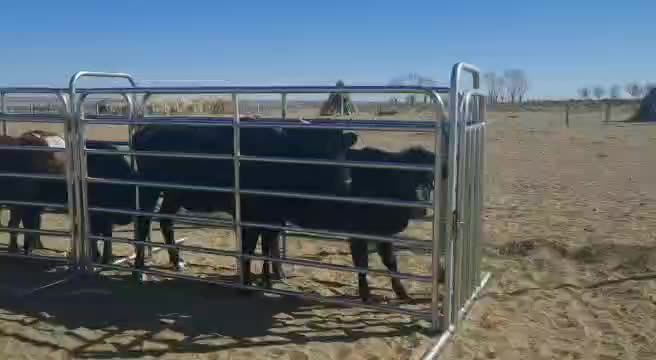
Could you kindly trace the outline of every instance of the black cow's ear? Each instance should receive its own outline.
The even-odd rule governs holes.
[[[358,140],[358,135],[355,133],[351,132],[347,132],[343,134],[343,142],[346,147],[349,148],[356,144]]]

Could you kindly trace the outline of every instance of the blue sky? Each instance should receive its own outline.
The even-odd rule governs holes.
[[[527,73],[531,83],[530,97],[560,97],[575,96],[577,88],[588,85],[607,85],[638,80],[656,82],[656,0],[597,1],[577,0],[491,1],[487,0],[451,1],[425,0],[403,1],[328,0],[312,1],[174,1],[116,0],[110,1],[78,0],[52,1],[3,1],[0,14],[0,85],[65,85],[70,75],[79,70],[118,71],[131,73],[138,79],[224,80],[231,84],[327,84],[343,78],[349,84],[381,84],[406,73],[414,72],[447,82],[451,65],[459,60],[474,63],[486,71],[502,71],[508,68],[523,68]]]

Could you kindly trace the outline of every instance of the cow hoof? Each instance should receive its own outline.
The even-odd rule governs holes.
[[[174,267],[177,272],[182,272],[186,269],[186,265],[185,261],[181,260],[174,264]]]
[[[286,280],[287,278],[286,274],[283,272],[278,273],[274,272],[272,275],[272,279],[278,281]]]
[[[136,281],[142,283],[140,282],[144,282],[148,280],[148,275],[140,272],[135,271],[133,272],[132,273],[132,278]]]

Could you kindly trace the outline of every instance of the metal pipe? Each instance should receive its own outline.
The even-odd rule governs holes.
[[[76,114],[77,157],[74,164],[76,173],[78,177],[77,182],[77,196],[76,201],[81,215],[78,219],[77,224],[77,232],[80,237],[78,244],[81,250],[81,269],[85,272],[91,271],[91,260],[94,256],[95,249],[92,249],[91,244],[88,240],[90,234],[89,230],[90,228],[88,212],[88,186],[83,180],[88,176],[86,146],[86,129],[82,120],[84,117],[84,109],[83,105],[87,96],[86,94],[81,94],[77,99],[75,115]]]
[[[420,201],[387,200],[375,198],[324,195],[305,193],[300,193],[280,191],[274,191],[251,189],[240,189],[240,193],[244,195],[249,195],[279,197],[313,200],[333,201],[344,202],[359,204],[365,204],[389,206],[409,208],[423,208],[427,209],[432,208],[432,202]],[[235,190],[233,188],[193,185],[187,185],[165,182],[137,181],[103,178],[87,177],[87,181],[91,183],[102,183],[109,184],[151,187],[200,191],[231,193]]]
[[[447,121],[442,111],[435,110],[434,114],[435,122],[434,144],[435,162],[433,165],[434,183],[435,184],[433,204],[432,235],[432,249],[431,272],[432,276],[431,307],[431,317],[432,329],[435,331],[439,330],[441,317],[440,310],[441,301],[439,295],[439,281],[441,273],[441,264],[440,260],[441,250],[440,241],[442,241],[441,226],[441,218],[444,212],[442,198],[441,194],[444,186],[443,182],[442,165],[443,161],[441,145],[443,144],[440,137],[441,131]],[[434,95],[439,98],[439,95]]]
[[[85,129],[82,123],[83,116],[83,106],[84,100],[88,94],[83,92],[78,97],[77,81],[84,77],[117,78],[126,78],[132,86],[137,85],[130,75],[121,73],[113,73],[81,71],[74,74],[70,79],[68,88],[70,104],[70,113],[69,140],[70,153],[68,172],[69,178],[72,183],[69,187],[69,199],[74,198],[71,217],[74,224],[71,238],[75,264],[77,269],[83,272],[88,272],[92,270],[90,266],[92,257],[90,253],[91,248],[89,243],[85,241],[89,236],[87,183],[85,180],[87,176]]]
[[[455,263],[454,270],[454,305],[453,309],[455,326],[458,327],[457,311],[461,307],[462,301],[464,281],[464,244],[466,232],[465,225],[470,221],[466,216],[466,206],[465,199],[467,176],[466,170],[467,160],[466,145],[467,147],[466,126],[468,112],[466,111],[468,98],[463,96],[462,101],[464,112],[459,119],[457,140],[458,144],[457,155],[458,159],[457,166],[458,175],[456,189],[456,209],[457,219],[456,226],[454,259]]]
[[[69,237],[70,233],[64,231],[48,230],[41,230],[20,228],[8,227],[0,226],[0,232],[13,232],[29,234],[35,234],[47,236],[60,237]]]
[[[487,119],[485,101],[480,104],[482,108],[481,115],[481,120],[482,126],[480,130],[480,135],[481,139],[480,144],[480,163],[479,167],[480,179],[478,183],[479,191],[478,197],[479,205],[479,211],[476,213],[479,221],[479,225],[477,229],[478,233],[478,243],[476,257],[477,270],[476,273],[476,282],[481,283],[482,252],[482,248],[484,239],[483,226],[483,213],[485,205],[484,189],[485,185],[484,178],[485,180],[486,146],[486,129]]]
[[[5,92],[0,92],[0,114],[6,114],[7,112],[6,101],[5,96]],[[3,120],[2,123],[2,135],[6,136],[7,134],[7,122]]]
[[[162,87],[100,88],[82,88],[75,90],[79,93],[98,94],[107,94],[126,93],[131,94],[146,93],[151,93],[156,95],[173,94],[287,94],[319,94],[335,92],[343,92],[364,94],[383,93],[408,94],[417,94],[428,95],[434,92],[447,94],[450,91],[448,87],[395,86],[346,86],[342,87],[334,86],[242,86],[232,87],[210,86],[188,87],[167,87]],[[1,89],[10,92],[16,88]],[[469,67],[463,67],[461,70],[470,71]]]
[[[249,86],[227,87],[206,86],[194,87],[135,87],[128,88],[76,88],[76,93],[102,94],[133,93],[172,94],[278,94],[286,93],[291,94],[317,94],[335,92],[339,90],[354,93],[401,93],[405,94],[412,93],[426,94],[434,92],[444,94],[449,92],[449,87],[390,86],[346,86],[342,87],[332,86]],[[0,91],[7,93],[24,94],[49,94],[68,90],[71,88],[43,87],[0,87]],[[100,73],[79,72],[74,75],[76,83],[79,78],[87,76],[93,77]],[[125,74],[103,73],[109,77],[116,77],[110,75],[130,75]]]
[[[237,94],[232,94],[232,98],[234,111],[233,128],[233,155],[234,197],[234,212],[233,216],[235,237],[237,250],[240,254],[237,260],[237,268],[241,283],[245,282],[243,266],[243,251],[242,238],[241,215],[240,172],[240,158],[241,154],[240,147],[240,127],[239,104],[239,98]]]
[[[312,301],[324,303],[371,309],[406,315],[421,319],[429,318],[430,313],[401,308],[389,305],[365,303],[357,300],[350,300],[338,298],[332,298],[316,295],[312,295],[299,292],[277,289],[269,289],[253,286],[245,286],[234,282],[204,278],[200,278],[193,276],[148,269],[126,269],[125,267],[105,264],[96,263],[92,265],[103,268],[120,271],[130,271],[153,275],[168,278],[174,278],[222,286],[236,289],[251,290],[272,294],[295,297]]]
[[[392,243],[396,246],[414,249],[431,249],[433,245],[426,241],[409,238],[380,236],[357,233],[343,232],[338,232],[322,229],[316,229],[295,227],[252,222],[241,222],[242,227],[253,227],[273,230],[295,232],[304,232],[346,241],[349,238],[356,238],[366,240]],[[90,211],[142,216],[148,216],[154,218],[161,218],[174,220],[192,224],[201,224],[207,226],[218,227],[222,228],[229,227],[234,227],[234,222],[214,218],[193,216],[165,214],[151,212],[98,207],[89,207]]]
[[[341,265],[326,263],[319,261],[295,258],[290,258],[280,259],[262,255],[263,256],[244,254],[239,251],[220,250],[187,245],[180,245],[160,244],[117,237],[92,236],[89,239],[100,241],[109,241],[126,244],[135,245],[141,245],[151,247],[157,247],[165,249],[174,249],[191,252],[221,256],[241,258],[259,261],[270,261],[300,266],[320,268],[338,271],[376,275],[422,282],[432,282],[432,276],[427,276],[383,270],[379,270]]]
[[[98,207],[92,206],[88,208],[90,212],[98,212],[129,215],[136,216],[145,216],[150,217],[153,219],[168,219],[193,224],[201,224],[210,227],[218,227],[222,228],[229,227],[234,227],[234,223],[230,221],[207,217],[192,216],[172,214],[164,214],[160,213],[136,210],[127,210],[112,208]]]
[[[42,207],[47,208],[67,210],[67,205],[54,203],[45,202],[23,201],[0,200],[2,205],[19,206],[25,206]]]
[[[26,178],[31,179],[49,180],[66,181],[66,176],[60,175],[41,174],[33,173],[24,173],[4,172],[0,172],[0,177]]]
[[[0,257],[7,257],[27,259],[56,262],[63,263],[68,263],[69,261],[68,259],[60,256],[53,256],[35,255],[33,254],[27,255],[19,253],[14,253],[0,252]]]
[[[281,116],[284,121],[287,117],[288,107],[287,97],[287,93],[282,93],[281,96]]]
[[[359,168],[391,169],[396,170],[419,171],[431,172],[434,170],[433,166],[419,165],[411,165],[403,163],[387,162],[380,162],[346,161],[348,160],[338,161],[301,158],[293,158],[271,157],[242,155],[239,161],[261,162],[291,164],[321,165],[328,166],[345,166]],[[118,150],[88,149],[86,153],[112,155],[135,156],[144,156],[170,158],[208,159],[215,160],[233,160],[233,155],[197,153],[158,151],[124,151]]]
[[[51,123],[62,124],[66,121],[60,115],[42,114],[33,115],[29,114],[17,114],[11,113],[9,114],[0,114],[0,119],[4,122],[10,123],[14,122],[25,123]]]
[[[29,151],[47,152],[51,153],[60,152],[66,152],[65,148],[58,148],[43,146],[33,146],[23,145],[19,146],[11,145],[0,145],[0,150],[6,150]]]
[[[112,265],[119,265],[134,259],[136,258],[136,253],[134,253],[130,255],[119,259],[113,262],[112,261]],[[163,250],[167,248],[161,247],[157,245],[150,242],[139,242],[142,243],[152,245],[146,247],[152,250],[151,255],[152,257],[152,254]],[[180,239],[176,239],[175,242],[177,244],[181,243],[187,240],[185,239],[187,238],[182,238]],[[91,238],[92,240],[109,241],[115,240],[115,238],[112,238],[112,240],[94,239],[93,235]]]
[[[319,121],[313,123],[311,119],[307,119],[309,123],[293,122],[275,122],[263,120],[259,120],[255,122],[245,122],[241,124],[241,128],[264,128],[297,129],[335,130],[358,131],[391,131],[421,133],[431,133],[435,131],[434,125],[428,126],[415,120],[415,124],[408,123],[404,124],[392,121],[378,122],[370,122],[359,120],[353,120],[348,123],[341,124],[337,122],[328,123]],[[231,127],[230,123],[226,122],[224,118],[206,119],[202,119],[170,117],[156,118],[147,118],[131,121],[127,119],[117,118],[105,118],[98,119],[86,119],[87,124],[92,125],[149,125],[180,126],[216,126]],[[52,121],[38,121],[32,122],[52,122]]]

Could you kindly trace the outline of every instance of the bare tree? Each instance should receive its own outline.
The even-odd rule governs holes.
[[[496,81],[497,89],[496,88],[497,98],[498,102],[504,102],[507,96],[506,95],[506,79],[503,77],[499,76]]]
[[[584,87],[577,90],[578,93],[581,98],[586,99],[590,97],[590,90],[588,87]]]
[[[626,85],[626,91],[630,96],[635,97],[640,97],[644,94],[644,89],[639,83],[635,82],[634,83],[630,83]]]
[[[622,91],[622,89],[620,85],[614,84],[616,85],[612,85],[610,89],[610,97],[614,99],[618,99],[621,95]]]
[[[604,96],[606,91],[605,91],[604,87],[600,86],[595,86],[592,91],[595,98],[596,98],[599,100]]]
[[[498,92],[498,83],[499,77],[493,72],[489,72],[484,74],[484,79],[486,83],[488,94],[488,101],[491,103],[497,103],[499,95]]]
[[[517,101],[522,102],[523,99],[527,91],[529,86],[527,77],[524,71],[520,69],[512,69],[504,72],[504,75],[506,84],[506,88],[512,104]]]

